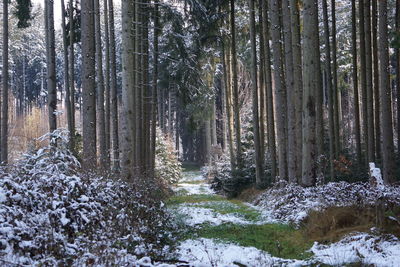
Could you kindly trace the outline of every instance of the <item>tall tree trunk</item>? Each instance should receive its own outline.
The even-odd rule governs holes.
[[[8,59],[9,61],[9,36],[8,13],[8,0],[3,0],[3,32],[2,63],[2,97],[4,101],[0,102],[2,107],[1,126],[1,155],[0,160],[2,164],[7,164],[8,160],[8,98],[9,64]]]
[[[325,53],[326,57],[325,61],[326,81],[326,89],[328,96],[328,113],[329,121],[328,125],[329,135],[329,148],[330,170],[330,178],[332,182],[334,179],[334,164],[335,148],[334,143],[335,145],[334,122],[334,92],[332,89],[332,79],[330,43],[329,38],[330,37],[329,30],[328,10],[327,5],[327,0],[322,0],[323,14],[324,25],[325,47]]]
[[[394,172],[395,168],[394,161],[393,128],[392,122],[391,97],[391,93],[389,71],[389,55],[388,32],[387,2],[387,0],[381,0],[379,3],[379,27],[378,31],[379,37],[379,44],[380,74],[380,95],[382,106],[381,120],[382,124],[382,148],[383,170],[383,180],[388,184],[394,181]]]
[[[124,0],[122,3],[122,77],[122,94],[121,127],[121,173],[125,179],[132,179],[135,172],[135,147],[135,127],[134,129],[135,121],[134,115],[135,111],[135,107],[133,104],[135,95],[134,62],[134,28],[132,24],[132,19],[135,15],[135,3],[128,0]]]
[[[82,38],[82,74],[83,114],[83,165],[85,169],[94,169],[97,161],[96,144],[96,101],[95,78],[95,24],[94,13],[95,13],[93,1],[83,1],[81,4],[82,11],[81,12]]]
[[[239,99],[239,95],[237,67],[236,39],[235,18],[235,7],[234,0],[230,0],[230,19],[231,41],[231,59],[232,57],[231,64],[232,80],[233,102],[233,106],[235,119],[235,123],[236,159],[236,164],[241,166],[242,162],[241,133],[240,112]]]
[[[283,69],[283,53],[282,48],[281,25],[280,18],[281,10],[280,1],[274,0],[269,0],[270,7],[271,21],[272,27],[271,31],[273,55],[275,90],[276,107],[277,121],[278,149],[279,153],[278,155],[279,175],[280,179],[287,180],[288,173],[287,162],[287,130],[286,125],[287,116],[286,93],[284,81],[285,81]]]
[[[302,170],[302,186],[312,186],[315,184],[317,175],[317,162],[316,139],[316,96],[319,85],[317,76],[320,76],[320,68],[319,64],[320,60],[319,55],[319,49],[320,49],[318,37],[319,32],[318,25],[318,0],[304,0],[303,33],[303,116],[303,147]]]
[[[302,148],[302,90],[302,70],[301,47],[300,25],[299,10],[299,0],[290,0],[291,22],[292,45],[293,57],[293,68],[294,86],[295,100],[296,132],[296,146],[295,150],[296,156],[296,175],[298,179],[302,176],[301,168]]]
[[[380,110],[379,87],[379,68],[378,47],[377,24],[378,13],[377,12],[377,1],[372,0],[372,42],[373,48],[372,52],[373,56],[373,87],[374,109],[374,119],[375,123],[374,127],[375,133],[375,146],[376,160],[379,160],[381,157],[381,147],[380,114]]]
[[[99,144],[100,166],[103,169],[108,169],[109,164],[108,161],[106,139],[105,116],[104,96],[105,90],[104,81],[102,53],[101,23],[100,15],[100,9],[99,0],[94,0],[95,16],[95,27],[96,65],[97,87],[97,106],[98,140]]]
[[[109,26],[108,5],[107,0],[103,0],[104,14],[104,41],[105,47],[104,51],[105,51],[104,59],[105,63],[104,78],[105,100],[105,136],[106,142],[107,160],[107,164],[110,165],[111,141],[111,103],[110,80],[110,45],[109,30]]]
[[[398,154],[400,154],[400,49],[398,46],[395,50],[396,62],[396,78],[397,98],[397,144]],[[396,28],[397,34],[400,34],[400,0],[396,0]]]
[[[358,162],[360,166],[362,161],[361,156],[361,144],[360,121],[359,98],[358,80],[357,61],[357,34],[356,25],[357,21],[356,14],[356,0],[352,0],[352,77],[353,81],[354,99],[354,117],[355,121],[354,130],[356,146],[356,153]]]
[[[52,0],[45,0],[46,10],[47,12],[45,18],[46,22],[45,25],[47,26],[46,31],[47,49],[48,47],[47,60],[47,77],[48,99],[49,125],[50,133],[57,129],[57,120],[55,112],[56,112],[57,106],[56,78],[55,52],[55,43],[54,20],[54,4]]]
[[[266,119],[265,112],[266,105],[265,92],[265,52],[264,50],[265,48],[263,35],[264,31],[262,21],[263,21],[262,4],[263,0],[259,0],[258,5],[258,14],[259,36],[259,52],[260,58],[259,62],[259,66],[260,64],[258,78],[259,76],[259,84],[258,88],[259,92],[259,113],[260,131],[260,135],[261,153],[263,166],[264,166],[265,144],[265,123]]]
[[[367,77],[366,83],[367,89],[366,87],[367,93],[367,109],[368,131],[368,140],[367,138],[368,146],[367,144],[368,150],[368,162],[375,162],[375,153],[374,130],[374,124],[373,89],[373,83],[372,63],[371,28],[371,7],[370,0],[364,0],[365,30],[365,43],[366,51],[365,49],[366,65],[366,79]]]
[[[366,64],[366,53],[365,34],[364,11],[364,0],[359,0],[359,17],[360,51],[360,67],[361,65],[360,74],[361,85],[362,99],[362,112],[363,128],[363,132],[365,152],[365,169],[367,168],[366,164],[369,160],[368,153],[368,121],[367,110],[368,112],[367,103],[367,87]]]
[[[158,87],[158,66],[159,44],[159,36],[160,32],[159,27],[160,27],[159,18],[159,0],[154,0],[154,19],[153,17],[154,22],[153,47],[154,47],[153,51],[153,79],[152,86],[153,84],[152,91],[152,113],[151,111],[152,116],[151,135],[151,169],[154,170],[155,164],[156,142],[156,138],[157,132],[156,134],[157,118],[157,103],[158,95],[157,97]],[[151,174],[154,176],[154,173]]]
[[[67,120],[69,135],[70,140],[72,140],[73,131],[72,124],[71,98],[70,93],[69,72],[69,67],[68,48],[68,44],[66,32],[65,13],[65,5],[64,0],[61,0],[62,14],[62,27],[63,45],[64,67],[64,88],[66,93],[65,100],[65,104],[67,112]],[[69,146],[71,148],[71,142],[70,141]]]
[[[112,141],[113,161],[113,169],[117,171],[120,167],[120,161],[119,136],[119,131],[118,127],[119,123],[118,110],[117,84],[116,58],[115,30],[114,15],[114,11],[113,0],[108,0],[109,18],[110,47],[110,84],[111,106],[111,111],[110,109],[111,117],[111,137]]]
[[[71,135],[70,143],[70,147],[74,153],[75,151],[75,78],[74,67],[75,63],[74,48],[75,37],[74,26],[75,25],[74,20],[73,13],[74,15],[74,9],[73,0],[70,0],[69,5],[69,18],[70,26],[69,30],[70,34],[69,45],[69,82],[70,96],[71,124],[70,137]]]
[[[331,0],[332,20],[332,83],[333,95],[334,117],[334,136],[335,134],[334,142],[335,148],[334,150],[335,156],[337,159],[340,152],[340,127],[339,112],[340,108],[339,97],[340,93],[338,89],[337,64],[337,48],[336,33],[337,35],[336,26],[336,11],[335,0]]]
[[[228,134],[227,138],[228,138],[229,153],[230,155],[231,169],[233,169],[235,165],[234,144],[233,140],[234,130],[233,114],[232,99],[232,93],[230,81],[231,80],[230,75],[230,60],[229,49],[225,49],[225,43],[223,43],[222,48],[222,57],[224,76],[225,104],[226,102],[227,125]]]
[[[256,180],[256,185],[261,187],[264,182],[262,166],[262,161],[260,137],[259,116],[258,97],[257,74],[257,61],[256,40],[255,17],[255,9],[254,0],[249,0],[250,16],[250,24],[251,58],[251,69],[252,91],[252,95],[253,131],[255,151],[255,158]]]
[[[270,49],[269,27],[268,18],[268,6],[267,1],[262,1],[262,11],[263,15],[262,19],[263,29],[264,30],[263,34],[265,49],[264,48],[265,56],[265,63],[264,67],[265,77],[265,87],[266,103],[267,123],[268,147],[271,160],[271,177],[274,181],[277,175],[276,151],[275,128],[274,105],[272,86],[271,62]],[[267,184],[271,184],[272,181],[267,181],[266,180]]]
[[[294,77],[293,52],[292,48],[291,17],[289,5],[289,0],[282,1],[283,29],[284,48],[285,54],[285,77],[287,97],[287,130],[288,144],[287,151],[288,159],[287,157],[288,167],[288,178],[289,182],[293,183],[297,183],[297,179],[296,174],[297,173],[296,166],[296,119],[295,100]]]

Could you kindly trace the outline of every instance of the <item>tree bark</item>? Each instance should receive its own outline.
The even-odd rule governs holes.
[[[71,150],[71,140],[73,139],[72,135],[73,135],[72,121],[71,100],[69,76],[69,67],[68,48],[68,44],[66,32],[65,13],[65,11],[66,13],[64,0],[61,0],[62,16],[62,27],[63,45],[64,67],[64,87],[66,94],[65,99],[65,103],[67,114],[67,121],[70,141],[69,143],[69,147]]]
[[[242,161],[241,134],[240,112],[239,99],[238,77],[237,70],[237,64],[236,41],[235,17],[235,7],[234,0],[230,0],[230,19],[231,41],[231,59],[232,57],[231,63],[232,81],[233,101],[233,105],[235,120],[235,125],[236,157],[236,165],[241,165]]]
[[[357,34],[356,25],[357,21],[356,14],[356,0],[352,0],[352,77],[353,81],[354,99],[354,115],[355,121],[354,130],[356,146],[356,153],[359,166],[361,166],[362,159],[361,156],[361,142],[360,121],[359,98],[358,80],[357,59]]]
[[[368,146],[368,162],[375,162],[375,153],[374,130],[374,118],[373,95],[373,87],[372,81],[373,83],[372,62],[372,54],[371,31],[371,9],[370,11],[371,5],[370,0],[364,0],[364,7],[365,27],[364,25],[365,31],[365,45],[366,51],[365,49],[366,67],[366,77],[367,109],[368,131],[367,148]]]
[[[88,170],[93,170],[96,166],[97,159],[96,138],[96,101],[95,78],[95,34],[94,5],[93,1],[83,1],[81,4],[82,11],[81,12],[82,38],[82,84],[83,124],[83,167]]]
[[[294,88],[295,100],[296,132],[296,146],[295,150],[296,156],[296,175],[299,180],[302,174],[301,170],[302,146],[302,90],[303,92],[302,83],[302,77],[301,40],[300,31],[299,4],[299,0],[290,0],[291,22],[292,45],[293,57],[293,66]]]
[[[266,182],[269,186],[276,178],[277,174],[276,151],[275,128],[274,105],[273,93],[272,84],[271,63],[270,46],[269,27],[268,16],[268,6],[267,1],[262,1],[262,11],[263,15],[262,19],[263,29],[264,30],[263,34],[265,49],[264,48],[265,56],[265,64],[264,68],[265,76],[265,86],[266,103],[267,123],[268,147],[271,160],[271,176],[272,180],[267,180]]]
[[[379,0],[379,27],[378,31],[379,37],[378,47],[379,45],[380,75],[380,95],[382,106],[381,120],[382,126],[382,149],[383,171],[383,176],[384,182],[388,184],[394,181],[394,172],[395,168],[394,159],[393,130],[392,125],[391,92],[389,72],[389,55],[388,32],[387,2],[388,0]]]
[[[288,179],[290,183],[297,183],[296,170],[296,116],[295,103],[294,75],[293,55],[292,44],[291,21],[291,17],[289,5],[289,0],[282,1],[283,29],[284,48],[285,54],[285,82],[286,86],[287,98],[287,138],[288,136],[287,145],[288,145],[287,150],[288,159],[287,157],[288,167]]]
[[[340,93],[338,89],[337,66],[337,46],[336,33],[337,35],[336,26],[336,11],[335,0],[331,0],[332,20],[332,85],[333,95],[334,117],[334,136],[335,134],[334,143],[335,147],[334,151],[335,155],[335,158],[338,158],[340,151],[340,125],[339,112],[340,108],[339,97]]]
[[[0,102],[2,107],[1,126],[1,149],[0,147],[1,153],[0,158],[1,164],[8,164],[8,98],[9,66],[9,35],[8,12],[8,0],[3,0],[3,32],[2,63],[2,102]]]
[[[375,133],[375,150],[376,156],[375,160],[379,160],[381,157],[381,142],[380,109],[379,86],[379,68],[378,47],[377,24],[377,20],[378,16],[377,11],[377,1],[372,0],[372,42],[373,48],[372,52],[373,60],[373,87],[374,109],[374,119],[375,123],[374,127]]]
[[[366,170],[367,166],[366,162],[367,163],[369,159],[368,155],[368,121],[367,110],[368,112],[367,103],[367,88],[366,65],[366,55],[365,34],[364,11],[364,0],[359,0],[359,18],[360,50],[360,67],[361,65],[360,74],[361,85],[362,99],[362,112],[363,128],[363,132],[365,152],[365,160],[364,164]]]
[[[70,146],[73,152],[75,152],[75,76],[74,69],[75,71],[74,64],[75,66],[74,45],[75,40],[74,23],[74,16],[73,18],[74,11],[73,0],[70,0],[69,5],[70,12],[69,13],[70,28],[69,29],[70,33],[69,48],[69,78],[70,98],[70,102],[71,108],[70,106],[71,114],[71,133]]]
[[[46,32],[46,36],[48,52],[47,55],[47,77],[48,99],[49,125],[50,133],[57,129],[57,120],[55,112],[56,112],[57,106],[56,78],[55,52],[55,43],[54,20],[54,4],[52,0],[45,0],[46,12],[45,20]]]
[[[251,59],[251,69],[252,91],[252,102],[253,131],[255,151],[255,158],[256,180],[256,185],[260,187],[263,185],[264,181],[262,166],[261,144],[260,137],[259,117],[258,96],[257,73],[257,61],[256,40],[255,17],[255,11],[254,0],[249,0],[250,16],[250,25]]]
[[[114,11],[113,0],[108,0],[109,20],[110,46],[110,84],[111,106],[111,111],[110,109],[111,117],[111,132],[112,148],[113,170],[118,171],[120,167],[120,155],[119,142],[119,131],[118,127],[119,123],[118,109],[117,86],[116,56],[115,39]]]
[[[330,172],[330,178],[332,182],[334,179],[334,165],[335,149],[334,118],[334,92],[332,86],[332,78],[331,61],[330,40],[328,15],[327,0],[323,0],[322,2],[324,25],[325,47],[325,53],[326,57],[325,61],[326,81],[326,89],[328,97],[328,113],[329,121],[328,125],[329,137],[329,150]]]
[[[278,152],[279,176],[281,180],[287,180],[288,175],[287,160],[287,125],[286,127],[287,114],[286,93],[284,81],[285,81],[283,69],[283,53],[282,48],[281,25],[280,18],[281,10],[280,1],[274,0],[269,1],[270,6],[271,22],[272,26],[271,33],[272,38],[273,60],[274,70],[275,92],[276,105],[275,105],[277,117]]]
[[[105,117],[104,95],[105,91],[104,80],[103,67],[103,63],[102,56],[103,58],[102,47],[101,28],[100,9],[99,0],[94,0],[95,18],[95,35],[96,65],[97,87],[97,121],[99,149],[100,163],[100,168],[104,169],[108,169],[109,164],[108,160],[106,138]]]
[[[303,116],[303,141],[302,176],[302,186],[312,186],[315,184],[317,175],[317,162],[316,139],[316,96],[319,85],[317,76],[320,75],[319,56],[319,46],[318,35],[319,31],[318,26],[318,4],[317,0],[304,0],[303,33]]]
[[[109,28],[109,24],[108,5],[107,0],[103,0],[104,14],[104,41],[105,47],[104,52],[105,50],[104,59],[105,63],[104,78],[105,100],[105,136],[106,140],[107,162],[110,166],[111,152],[111,103],[110,80],[110,45]]]

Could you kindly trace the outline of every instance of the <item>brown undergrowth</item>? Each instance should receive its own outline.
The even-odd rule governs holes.
[[[377,218],[376,207],[372,206],[347,206],[343,207],[329,207],[321,211],[310,211],[310,212],[302,227],[305,235],[311,239],[323,243],[337,242],[346,235],[355,232],[370,232],[372,228],[376,226]],[[400,223],[394,219],[400,217],[400,206],[386,208],[383,221],[380,231],[384,233],[388,233],[400,237]]]

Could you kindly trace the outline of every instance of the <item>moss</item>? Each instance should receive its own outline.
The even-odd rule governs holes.
[[[286,225],[278,224],[250,225],[243,225],[225,224],[217,226],[212,226],[208,224],[204,224],[201,228],[195,229],[185,238],[211,238],[227,242],[233,242],[242,246],[252,246],[269,253],[273,256],[289,259],[306,259],[312,256],[311,252],[307,252],[312,246],[313,242],[305,237],[302,232]]]
[[[234,201],[230,200],[229,201],[225,200],[226,201],[215,201],[203,203],[202,202],[201,207],[208,208],[218,213],[223,214],[234,214],[245,219],[250,221],[254,221],[254,222],[259,220],[261,215],[260,212],[238,201]]]

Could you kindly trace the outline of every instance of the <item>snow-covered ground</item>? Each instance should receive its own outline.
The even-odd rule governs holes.
[[[321,263],[329,265],[339,266],[350,263],[358,263],[377,266],[398,266],[400,259],[400,240],[391,235],[383,236],[376,236],[365,233],[355,233],[344,238],[336,243],[326,245],[315,243],[310,250],[314,255],[307,260],[293,260],[274,257],[268,253],[253,247],[246,247],[230,242],[223,242],[219,240],[203,238],[185,240],[179,244],[177,252],[180,260],[189,262],[195,266],[255,266],[307,266]],[[307,216],[307,212],[311,209],[339,201],[343,201],[347,197],[350,202],[360,194],[367,192],[366,185],[358,184],[348,192],[351,185],[344,183],[329,184],[323,188],[323,192],[330,192],[322,196],[317,197],[317,191],[313,189],[304,189],[300,187],[275,189],[275,200],[266,197],[258,199],[257,205],[246,204],[249,208],[260,212],[260,217],[257,221],[247,220],[237,213],[222,214],[212,209],[212,205],[221,205],[221,201],[205,201],[197,203],[183,203],[173,208],[173,212],[177,212],[187,226],[196,227],[204,223],[218,225],[227,223],[236,224],[261,224],[281,222],[300,222]],[[180,194],[197,195],[214,194],[202,176],[191,175],[184,177],[175,190]],[[394,199],[399,190],[397,188],[386,189],[385,196]],[[339,190],[329,190],[336,186],[342,190],[349,189],[334,196],[334,192]],[[367,198],[372,200],[377,193],[369,192]],[[277,210],[278,205],[282,206],[282,210]],[[358,190],[357,194],[353,193]]]

